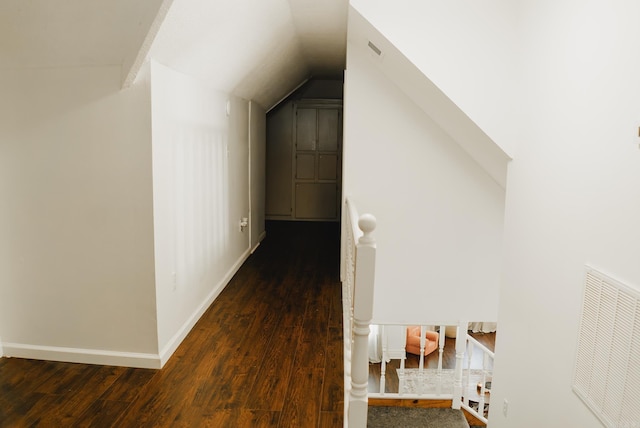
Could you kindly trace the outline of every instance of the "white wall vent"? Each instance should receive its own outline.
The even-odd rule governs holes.
[[[573,390],[605,425],[612,428],[640,428],[640,292],[619,282],[592,268],[587,266],[582,312],[580,323]]]
[[[370,41],[368,43],[368,47],[378,56],[380,56],[382,53],[381,49],[380,49],[374,44]]]

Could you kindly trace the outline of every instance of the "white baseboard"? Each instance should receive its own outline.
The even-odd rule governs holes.
[[[134,353],[128,352],[47,346],[16,343],[0,343],[0,356],[56,361],[89,364],[157,369],[162,368],[203,314],[223,290],[247,259],[255,248],[246,250],[222,279],[214,288],[162,350],[159,354]]]
[[[2,342],[1,337],[0,340],[0,358],[6,355],[4,355],[4,354]]]
[[[403,348],[391,348],[387,350],[387,354],[388,358],[393,359],[405,359],[406,357],[406,350]]]
[[[15,343],[3,343],[4,357],[11,357],[55,361],[89,364],[157,369],[161,368],[161,361],[159,355],[155,354],[122,352],[103,350],[86,349],[35,345]]]
[[[266,236],[266,231],[263,231],[258,237],[257,243],[255,245],[251,250],[251,254],[253,254],[257,249]]]
[[[232,278],[251,254],[251,249],[247,249],[236,262],[227,273],[212,290],[207,297],[198,307],[182,326],[163,348],[160,352],[160,368],[163,367],[204,313],[228,284]]]

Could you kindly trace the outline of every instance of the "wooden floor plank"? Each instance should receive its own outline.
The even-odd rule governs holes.
[[[320,414],[320,408],[322,389],[323,375],[324,369],[314,369],[298,367],[294,372],[291,378],[287,400],[282,411],[278,426],[282,428],[297,427],[314,427],[318,425]]]
[[[74,421],[73,425],[77,427],[98,428],[110,428],[113,424],[113,420],[123,413],[130,404],[128,401],[106,400],[99,399],[95,401]]]
[[[344,362],[340,360],[343,356],[343,332],[342,327],[330,327],[329,333],[326,362],[325,366],[324,381],[322,400],[322,411],[335,412],[341,412],[344,407]]]
[[[23,426],[26,417],[39,402],[47,397],[51,397],[45,394],[33,392],[18,391],[20,392],[4,393],[0,396],[0,422],[1,420],[0,427],[12,427]]]
[[[233,409],[220,409],[207,414],[192,415],[178,418],[173,422],[172,427],[187,428],[197,427],[224,428],[246,427],[249,428],[272,428],[277,426],[280,412],[267,411],[261,410]]]
[[[7,419],[3,419],[3,423],[6,423],[8,427],[37,426],[59,426],[64,415],[62,407],[65,403],[63,397],[64,396],[39,393],[32,393],[38,395],[38,399],[26,411],[19,414],[10,414]]]
[[[336,428],[343,427],[344,423],[343,422],[344,420],[343,411],[337,412],[328,412],[322,411],[320,414],[319,428]]]
[[[59,363],[54,369],[54,373],[47,382],[41,384],[33,391],[45,394],[53,394],[57,395],[62,394],[68,391],[73,391],[81,385],[78,381],[81,377],[85,377],[95,371],[96,366],[86,367],[82,365],[67,363]]]
[[[286,394],[293,368],[294,356],[297,343],[299,338],[295,334],[295,330],[291,329],[280,329],[275,332],[274,338],[269,348],[265,354],[254,384],[250,392],[246,405],[248,409],[257,410],[281,410],[284,404]]]
[[[156,370],[147,369],[142,369],[126,368],[122,373],[103,394],[100,399],[104,401],[120,401],[129,402],[136,398],[140,391],[156,373]]]
[[[39,361],[15,358],[2,358],[0,361],[0,392],[4,393],[13,393],[17,391],[33,391],[39,386],[55,375],[55,368],[66,363],[61,363],[46,361]]]

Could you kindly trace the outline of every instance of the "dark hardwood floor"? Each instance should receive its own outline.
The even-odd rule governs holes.
[[[268,222],[266,240],[249,259],[199,321],[163,369],[152,370],[4,358],[0,360],[0,426],[83,427],[338,427],[343,425],[343,356],[341,291],[339,279],[339,225],[334,223],[304,223]]]

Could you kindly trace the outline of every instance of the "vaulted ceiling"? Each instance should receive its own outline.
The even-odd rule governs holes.
[[[127,56],[134,54],[142,43],[162,1],[158,0],[133,1],[129,0],[97,0],[93,1],[77,0],[52,1],[47,0],[1,0],[0,5],[0,68],[39,67],[61,67],[111,65],[121,64]]]
[[[177,70],[193,75],[219,89],[232,90],[239,96],[256,100],[267,109],[311,75],[341,75],[345,65],[347,14],[347,0],[242,0],[217,1],[205,0],[175,0],[151,48],[151,56],[158,61]]]
[[[40,0],[1,0],[0,5],[0,68],[94,66],[123,64],[128,67],[145,43],[153,35],[147,54],[165,65],[198,78],[213,88],[234,93],[248,99],[254,99],[268,109],[310,76],[340,76],[345,64],[347,14],[347,0],[125,0],[66,0],[62,1]]]

